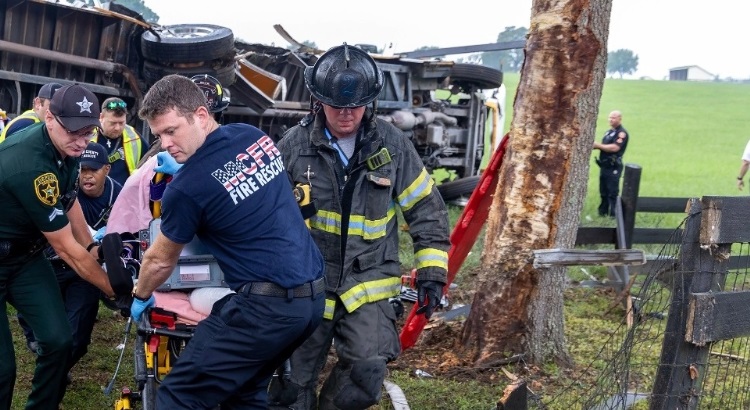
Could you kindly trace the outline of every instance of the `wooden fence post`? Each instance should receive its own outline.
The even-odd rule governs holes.
[[[633,242],[633,233],[635,225],[635,218],[639,193],[639,188],[642,168],[638,165],[629,163],[625,165],[623,180],[623,184],[621,197],[623,222],[623,231],[625,239],[625,249],[631,249]]]
[[[650,410],[673,409],[696,409],[709,353],[709,346],[700,346],[687,342],[687,326],[684,319],[688,318],[692,294],[697,293],[721,290],[728,265],[728,257],[731,243],[714,243],[710,246],[705,246],[701,238],[707,226],[722,225],[715,218],[716,212],[708,212],[709,209],[720,208],[721,199],[708,197],[701,200],[690,199],[689,216],[685,228],[677,267],[674,272],[671,301],[666,326],[661,355],[652,393],[650,405]]]

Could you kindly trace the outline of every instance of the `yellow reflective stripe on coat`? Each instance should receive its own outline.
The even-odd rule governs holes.
[[[350,215],[348,234],[359,236],[367,240],[372,240],[384,237],[386,236],[388,222],[396,216],[395,204],[391,203],[388,209],[385,217],[375,220],[366,219],[363,215]],[[341,215],[333,211],[319,210],[310,220],[311,229],[316,229],[341,236]]]
[[[415,253],[416,270],[427,267],[435,267],[442,268],[446,270],[448,269],[448,252],[433,248],[425,248]]]
[[[400,294],[401,288],[401,277],[391,277],[383,279],[365,282],[353,287],[341,295],[339,295],[347,311],[351,313],[359,307],[366,303],[374,302],[392,297]]]
[[[356,235],[361,237],[366,240],[372,240],[386,236],[387,223],[396,216],[395,204],[391,203],[388,209],[385,217],[377,220],[369,220],[361,215],[351,215],[349,223],[349,235]]]
[[[422,168],[420,175],[397,197],[400,206],[404,211],[408,210],[421,200],[431,194],[434,183],[433,179],[427,172],[425,168]]]
[[[334,299],[326,299],[325,302],[325,306],[324,311],[323,318],[327,320],[331,320],[333,319],[336,302]]]
[[[338,213],[321,209],[317,211],[317,213],[310,218],[311,228],[320,230],[337,235],[341,235],[341,217]]]

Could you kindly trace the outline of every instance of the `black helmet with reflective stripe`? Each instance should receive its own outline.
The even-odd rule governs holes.
[[[207,99],[209,110],[213,113],[217,113],[225,110],[229,106],[230,98],[228,91],[224,89],[219,81],[213,76],[206,74],[202,74],[200,75],[194,75],[191,79],[194,83],[200,87]]]
[[[367,105],[375,100],[383,87],[384,75],[370,55],[359,48],[350,46],[345,43],[343,45],[334,47],[325,52],[312,67],[307,67],[304,73],[305,83],[312,96],[324,104],[339,107],[357,107]]]

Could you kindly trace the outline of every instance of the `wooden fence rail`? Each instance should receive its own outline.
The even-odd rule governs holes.
[[[624,168],[622,193],[618,205],[615,227],[578,227],[575,246],[592,245],[611,245],[616,249],[631,249],[633,244],[648,245],[668,244],[673,235],[681,236],[682,232],[673,228],[635,227],[636,214],[640,212],[684,214],[686,217],[690,203],[690,198],[676,197],[645,197],[639,196],[639,190],[642,167],[635,164],[626,164]],[[728,269],[736,269],[750,266],[750,255],[732,255],[728,262]],[[610,269],[615,275],[615,287],[620,289],[629,281],[628,267]],[[647,263],[638,268],[643,271],[648,269],[650,260],[647,255]]]

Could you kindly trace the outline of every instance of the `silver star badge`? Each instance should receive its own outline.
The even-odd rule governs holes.
[[[80,112],[84,112],[85,111],[91,113],[90,107],[94,104],[93,103],[88,101],[86,97],[84,96],[82,101],[75,103],[80,106]]]

